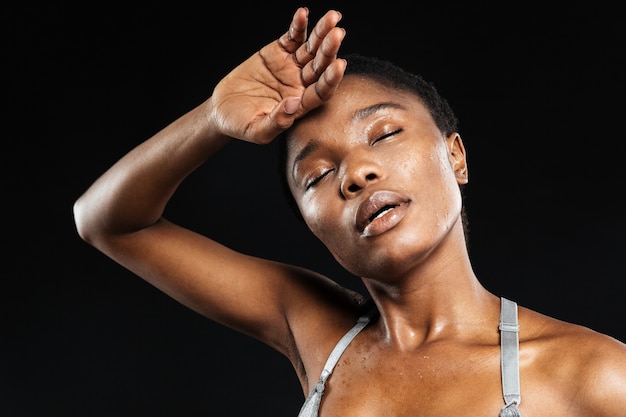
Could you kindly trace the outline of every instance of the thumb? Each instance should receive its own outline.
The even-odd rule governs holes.
[[[270,115],[270,119],[274,125],[274,129],[281,131],[285,130],[292,126],[293,123],[297,117],[300,109],[301,97],[289,97],[284,99],[280,104],[276,106]]]
[[[286,99],[283,106],[283,109],[286,114],[291,115],[295,114],[298,109],[299,105],[300,105],[301,99],[300,97],[293,97]]]
[[[296,118],[296,113],[300,107],[301,97],[290,97],[283,100],[273,109],[271,113],[255,124],[253,131],[248,132],[252,138],[254,138],[253,142],[264,144],[271,142],[276,136],[292,126]]]

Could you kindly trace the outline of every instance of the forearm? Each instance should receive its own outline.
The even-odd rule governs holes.
[[[306,40],[307,10],[301,7],[295,14],[290,27],[278,40],[271,42],[236,67],[215,86],[210,99],[181,117],[122,158],[98,179],[75,203],[74,212],[77,229],[81,237],[92,244],[143,229],[159,220],[167,203],[176,189],[185,178],[231,138],[259,144],[269,144],[278,134],[291,126],[293,122],[331,97],[343,76],[346,61],[334,58],[346,32],[335,26],[341,17],[336,11],[328,11],[316,26],[316,37]]]
[[[139,145],[123,157],[102,175],[74,204],[74,215],[78,232],[85,241],[92,242],[100,236],[130,233],[150,225],[160,218],[168,201],[182,181],[208,158],[228,142],[229,138],[222,134],[207,116],[210,112],[211,101],[208,100],[173,122],[148,140]]]

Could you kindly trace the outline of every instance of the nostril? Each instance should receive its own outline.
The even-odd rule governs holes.
[[[364,181],[356,181],[349,185],[347,189],[348,192],[353,193],[357,192],[362,189],[366,184],[368,182],[376,179],[377,175],[374,173],[369,173],[371,174],[367,174],[364,178]]]

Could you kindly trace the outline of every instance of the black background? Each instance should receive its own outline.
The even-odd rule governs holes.
[[[47,416],[295,416],[304,398],[288,361],[266,346],[213,323],[173,301],[81,241],[74,230],[71,209],[73,201],[117,158],[207,97],[218,80],[247,56],[285,31],[299,2],[210,3],[177,1],[169,4],[55,3],[4,6],[4,48],[3,221],[3,259],[0,348],[0,415],[8,417]],[[395,61],[434,82],[456,110],[469,159],[470,183],[467,188],[471,256],[481,282],[490,290],[539,311],[626,340],[623,281],[626,274],[624,168],[624,24],[617,9],[598,2],[545,4],[470,2],[440,5],[384,1],[368,6],[363,2],[323,2],[309,3],[313,21],[331,6],[342,11],[347,35],[342,51],[370,53]],[[275,147],[232,143],[210,165],[203,166],[186,181],[168,208],[168,217],[245,252],[309,266],[332,276],[343,284],[359,288],[359,280],[343,272],[290,212],[278,186]]]

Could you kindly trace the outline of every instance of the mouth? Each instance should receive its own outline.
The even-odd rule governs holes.
[[[400,222],[407,210],[410,200],[405,197],[393,192],[387,191],[381,191],[373,194],[361,203],[357,211],[356,222],[356,226],[359,233],[363,236],[372,236],[380,234],[392,228]]]
[[[389,204],[391,205],[386,205],[380,209],[367,219],[370,223],[375,220],[375,219],[383,216],[388,212],[396,207],[398,207],[398,204]]]

